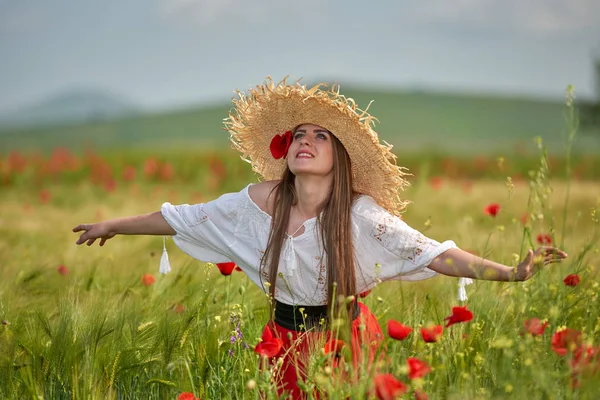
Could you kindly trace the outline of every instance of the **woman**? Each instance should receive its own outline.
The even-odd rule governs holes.
[[[283,348],[276,354],[284,359],[276,371],[281,380],[280,393],[289,392],[295,399],[302,396],[296,381],[304,376],[305,359],[316,338],[332,331],[329,322],[340,316],[348,315],[349,337],[341,336],[350,341],[355,363],[361,361],[361,346],[377,345],[382,336],[380,327],[367,307],[351,299],[381,282],[393,279],[418,280],[431,277],[438,273],[451,276],[502,281],[522,281],[533,277],[539,266],[565,259],[566,253],[549,246],[530,251],[516,269],[477,257],[459,249],[452,240],[441,243],[426,237],[403,222],[398,216],[407,204],[399,198],[399,191],[407,185],[404,171],[396,165],[390,146],[381,145],[372,126],[373,117],[356,107],[352,100],[319,85],[309,89],[297,83],[290,85],[268,80],[246,95],[241,92],[226,123],[234,144],[264,181],[204,204],[174,206],[165,202],[159,212],[74,227],[75,232],[84,231],[76,243],[92,245],[99,238],[101,246],[117,234],[173,235],[175,243],[190,256],[213,263],[233,261],[274,300],[274,312],[268,326],[283,343]],[[374,352],[371,348],[366,356],[372,361]]]

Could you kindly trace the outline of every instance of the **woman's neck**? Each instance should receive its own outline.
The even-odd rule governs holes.
[[[296,176],[295,183],[295,188],[298,201],[295,207],[299,214],[306,219],[316,217],[319,212],[320,206],[329,195],[332,182],[331,178],[315,177],[302,177]]]

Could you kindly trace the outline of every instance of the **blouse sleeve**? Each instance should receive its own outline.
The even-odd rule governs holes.
[[[167,202],[162,205],[161,213],[167,222],[176,232],[173,239],[177,246],[185,253],[201,261],[217,263],[234,260],[233,247],[236,243],[236,237],[235,232],[243,215],[244,203],[248,200],[242,190],[241,192],[225,194],[210,202],[192,205],[185,204],[179,205],[173,205]]]
[[[353,208],[354,230],[355,240],[359,262],[363,267],[361,272],[366,275],[366,280],[384,281],[393,279],[410,280],[414,281],[430,278],[438,273],[428,268],[433,259],[449,249],[457,247],[455,243],[449,240],[441,243],[425,236],[405,223],[402,219],[389,213],[368,196],[362,196],[356,202]]]

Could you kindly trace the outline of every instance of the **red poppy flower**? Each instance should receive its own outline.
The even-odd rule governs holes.
[[[270,358],[275,356],[281,351],[283,344],[282,339],[274,337],[271,330],[268,324],[263,331],[260,342],[254,347],[254,352],[264,357]]]
[[[46,204],[52,199],[52,195],[51,192],[45,189],[44,189],[39,192],[39,197],[40,201],[42,204]]]
[[[325,354],[331,354],[329,353],[339,354],[342,350],[345,345],[345,342],[341,340],[336,339],[332,339],[325,343],[323,350]]]
[[[501,206],[499,204],[495,203],[491,203],[484,208],[484,213],[487,215],[494,217],[498,216],[497,215],[500,211]]]
[[[575,274],[571,274],[567,276],[563,281],[565,285],[573,287],[578,285],[580,283],[580,279],[579,275]]]
[[[400,397],[408,390],[408,386],[402,382],[398,380],[391,374],[380,374],[374,377],[374,383],[376,395],[379,400],[394,400]]]
[[[470,193],[472,189],[473,183],[470,181],[466,181],[462,183],[462,188],[465,193]]]
[[[184,305],[180,304],[178,304],[174,306],[173,309],[174,312],[179,314],[184,312],[185,310],[185,309]]]
[[[430,178],[430,184],[434,190],[438,190],[441,189],[443,182],[442,178],[438,176],[435,176]]]
[[[547,322],[543,323],[537,318],[532,318],[525,321],[524,322],[524,326],[526,331],[532,335],[535,336],[543,335],[544,332],[549,323]]]
[[[581,345],[574,352],[570,363],[572,375],[582,374],[584,373],[595,374],[600,372],[600,346],[596,347],[586,345]]]
[[[164,181],[168,181],[172,180],[175,174],[175,173],[174,169],[172,165],[168,163],[163,163],[160,167],[159,171],[159,175],[162,180]]]
[[[275,135],[272,140],[270,144],[270,149],[272,156],[276,159],[286,158],[290,146],[292,142],[292,131],[287,131],[283,134]]]
[[[393,320],[389,320],[387,323],[387,327],[388,335],[392,338],[398,340],[402,340],[406,339],[413,330],[412,328],[404,325],[397,321]]]
[[[177,400],[201,400],[198,398],[196,398],[194,394],[189,392],[183,392],[185,393],[181,393],[177,398]]]
[[[122,173],[123,179],[126,181],[133,181],[136,177],[137,172],[135,167],[131,166],[127,166],[123,169]]]
[[[65,276],[68,275],[69,271],[67,267],[64,265],[59,265],[57,268],[57,272],[61,275]]]
[[[551,341],[552,350],[556,352],[559,356],[565,356],[567,352],[575,350],[576,348],[580,346],[582,341],[581,332],[571,329],[567,328],[554,334]]]
[[[225,276],[229,276],[237,266],[234,262],[226,262],[224,263],[217,263],[216,265],[218,268],[221,274]]]
[[[440,339],[443,333],[443,327],[440,325],[436,325],[429,327],[420,329],[421,333],[421,335],[424,341],[429,343],[436,342]]]
[[[445,327],[448,327],[454,324],[462,322],[467,322],[473,319],[473,313],[467,309],[467,305],[462,307],[452,307],[452,315],[443,319],[448,321]]]
[[[365,291],[359,294],[359,297],[364,298],[370,294],[371,292],[371,290],[366,290],[368,291]]]
[[[409,367],[409,378],[412,379],[422,378],[430,372],[430,368],[428,364],[418,359],[414,358],[408,358],[407,362]]]
[[[415,400],[427,400],[429,399],[427,395],[424,391],[420,390],[417,389],[414,394]]]
[[[538,244],[543,245],[548,245],[552,244],[552,239],[550,235],[548,234],[538,234],[536,238]]]
[[[148,287],[152,285],[156,282],[156,279],[153,275],[149,274],[144,274],[142,277],[142,283],[146,286]]]

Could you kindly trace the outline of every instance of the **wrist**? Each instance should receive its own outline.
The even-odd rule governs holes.
[[[107,233],[117,234],[122,233],[118,231],[119,226],[118,225],[118,220],[107,220],[109,221],[104,221],[103,224]]]

